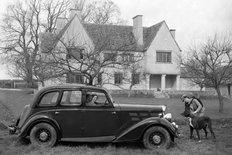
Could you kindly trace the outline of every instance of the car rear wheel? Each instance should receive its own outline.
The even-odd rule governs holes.
[[[170,147],[171,142],[171,138],[169,133],[165,128],[158,126],[153,126],[146,130],[146,132],[144,134],[143,139],[143,143],[145,147],[145,148],[149,149],[166,148],[166,149]]]
[[[49,125],[51,124],[43,123],[38,123],[40,124],[36,124],[31,130],[30,135],[30,140],[32,144],[37,145],[48,147],[50,147],[54,146],[57,140],[57,135],[56,131],[53,126]]]

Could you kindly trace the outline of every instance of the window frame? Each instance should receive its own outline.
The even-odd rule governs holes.
[[[68,83],[72,83],[83,84],[84,82],[84,76],[80,73],[75,73],[70,72],[66,73],[67,77],[66,78],[66,82]],[[79,76],[79,78],[76,77]],[[76,80],[79,79],[78,81]],[[80,83],[79,81],[80,79]]]
[[[39,100],[37,104],[38,107],[53,107],[57,106],[58,100],[59,102],[60,95],[60,91],[58,90],[53,90],[51,91],[45,92],[42,94],[41,95],[39,98]],[[58,93],[58,95],[55,103],[53,104],[41,104],[43,105],[40,104],[45,95],[49,94],[50,93],[55,93],[53,92]]]
[[[95,108],[99,109],[106,108],[114,108],[112,101],[108,94],[109,93],[103,90],[93,89],[83,89],[84,92],[83,95],[85,99],[83,99],[84,104],[82,105],[86,108],[91,108],[89,109]],[[98,106],[90,106],[86,105],[87,100],[86,95],[90,93],[90,94],[92,93],[97,94],[95,93],[100,93],[104,94],[106,98],[109,103],[108,105]]]
[[[117,53],[104,53],[104,61],[113,61],[113,62],[117,61]],[[106,55],[108,55],[107,57],[106,59]],[[112,56],[109,56],[110,55]]]
[[[172,63],[172,51],[158,50],[156,52],[156,62],[159,63]]]
[[[83,100],[83,94],[81,90],[77,89],[78,90],[70,89],[69,90],[67,89],[63,90],[62,91],[59,104],[61,106],[69,106],[67,107],[74,106],[78,107],[82,106]],[[62,104],[62,99],[64,95],[64,92],[69,92],[70,91],[71,92],[76,91],[81,92],[81,99],[80,104]],[[71,98],[71,95],[70,96]],[[70,101],[70,98],[69,99]]]
[[[125,62],[134,62],[134,54],[130,53],[128,53],[120,55],[122,56],[122,60]]]
[[[76,47],[68,47],[67,50],[66,58],[67,60],[72,59],[78,59],[82,60],[84,58],[83,55],[84,48]],[[78,57],[79,55],[79,58],[75,58],[75,55],[74,57],[73,53],[77,53],[75,52],[79,53]]]
[[[115,72],[114,75],[114,84],[118,84],[119,85],[123,84],[123,73],[119,72]],[[121,75],[119,76],[120,80],[119,79],[120,82],[119,83],[115,81],[118,81],[116,75]]]
[[[140,73],[133,73],[131,74],[131,81],[133,85],[135,85],[140,83]],[[137,78],[134,77],[135,75],[139,77]],[[136,82],[133,82],[136,81]],[[137,79],[135,80],[135,79]]]

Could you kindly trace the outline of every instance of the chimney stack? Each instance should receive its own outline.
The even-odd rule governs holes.
[[[64,25],[65,26],[67,19],[64,17],[58,17],[56,23],[56,28],[55,32],[58,33],[59,33],[62,28],[63,30]]]
[[[139,45],[141,45],[142,47],[143,43],[143,34],[142,19],[142,15],[138,15],[134,17],[133,18],[133,33],[138,44]]]
[[[170,32],[174,39],[175,39],[175,31],[177,30],[173,29],[170,29]]]

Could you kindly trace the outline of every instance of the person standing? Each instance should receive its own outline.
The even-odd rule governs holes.
[[[191,114],[192,114],[199,117],[202,116],[204,116],[205,108],[202,103],[199,99],[194,97],[195,96],[189,95],[182,95],[181,99],[185,104],[189,104]],[[192,122],[190,117],[189,119],[191,127],[192,126]]]

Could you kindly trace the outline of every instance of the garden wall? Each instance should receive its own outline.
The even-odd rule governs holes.
[[[127,97],[130,94],[131,97],[146,97],[163,98],[179,98],[184,94],[191,94],[197,97],[204,98],[217,98],[217,94],[215,90],[211,89],[207,89],[206,91],[183,91],[171,90],[163,91],[145,90],[131,90],[133,91],[125,90],[109,90],[112,96],[123,96]],[[223,88],[222,95],[225,97],[229,98],[228,94]]]

